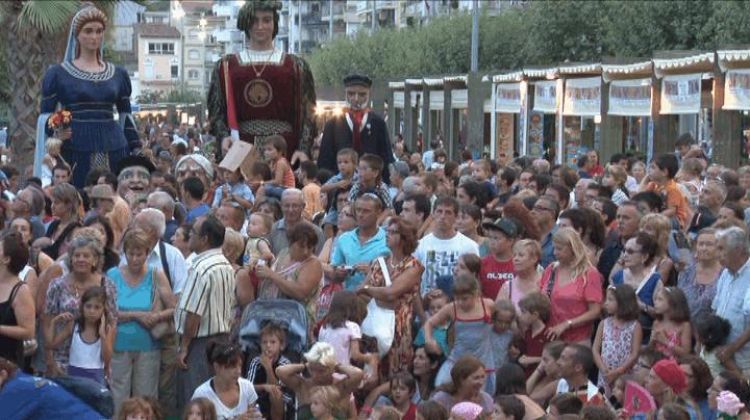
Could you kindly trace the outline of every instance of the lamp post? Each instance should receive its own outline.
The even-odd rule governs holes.
[[[199,21],[199,25],[200,31],[198,35],[199,39],[202,41],[202,45],[201,66],[202,67],[201,74],[201,93],[204,97],[206,93],[205,80],[206,82],[205,67],[206,57],[207,53],[206,48],[206,42],[207,32],[206,34],[207,21],[203,15]]]
[[[172,17],[176,20],[180,22],[180,67],[179,72],[181,84],[181,88],[184,92],[185,87],[184,68],[185,39],[184,32],[185,24],[184,20],[185,14],[180,2],[174,2],[174,8],[172,13]]]

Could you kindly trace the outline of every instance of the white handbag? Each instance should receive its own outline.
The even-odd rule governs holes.
[[[367,315],[361,326],[362,334],[373,337],[377,340],[378,351],[381,358],[387,354],[391,347],[394,339],[395,321],[395,313],[393,309],[383,308],[376,303],[376,299],[372,298],[367,305]],[[377,259],[384,277],[385,287],[391,287],[391,279],[383,257]]]

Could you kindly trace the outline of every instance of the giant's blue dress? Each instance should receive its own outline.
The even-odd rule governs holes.
[[[72,114],[72,139],[63,142],[62,157],[74,168],[71,183],[80,188],[84,186],[85,179],[90,170],[100,167],[104,167],[115,173],[118,161],[140,146],[138,134],[130,113],[131,82],[125,69],[105,62],[105,68],[102,72],[92,73],[79,69],[69,60],[49,68],[43,79],[41,110],[42,115],[54,112],[59,108],[69,110]],[[119,122],[113,118],[115,107],[119,115]],[[47,128],[47,135],[52,133]]]

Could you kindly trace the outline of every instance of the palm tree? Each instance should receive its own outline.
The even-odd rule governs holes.
[[[8,143],[11,147],[11,158],[13,165],[25,175],[24,169],[32,167],[35,146],[36,126],[41,96],[41,82],[47,68],[61,60],[65,48],[70,21],[84,2],[77,0],[59,0],[55,1],[39,0],[0,1],[0,22],[2,22],[5,41],[5,59],[9,76],[10,118],[8,133]],[[96,6],[102,8],[110,16],[114,0],[96,2]]]

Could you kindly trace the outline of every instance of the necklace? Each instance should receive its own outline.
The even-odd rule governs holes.
[[[85,287],[79,287],[79,286],[76,281],[76,280],[71,279],[71,284],[74,290],[74,294],[76,298],[79,298],[83,289],[84,293],[86,289]]]
[[[264,63],[259,72],[255,65],[251,60],[251,67],[253,70],[257,78],[260,78],[268,65],[270,64],[271,57],[274,55],[275,51],[275,47],[274,47],[266,58],[267,59],[263,60]]]
[[[393,263],[393,259],[392,256],[389,260],[389,266],[393,269],[399,266],[404,263],[409,256],[408,255],[404,257],[397,263],[395,264]]]

